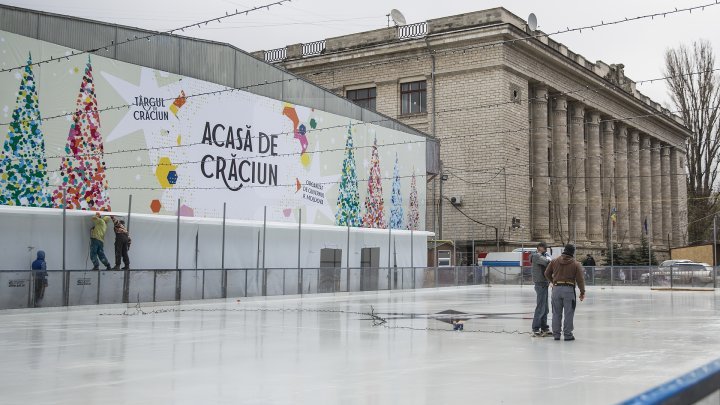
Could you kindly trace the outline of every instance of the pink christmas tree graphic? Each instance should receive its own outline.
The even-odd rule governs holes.
[[[90,57],[88,59],[76,104],[76,110],[72,117],[73,123],[71,124],[65,148],[65,155],[62,159],[60,170],[61,184],[53,193],[53,203],[55,207],[62,208],[64,199],[68,209],[75,209],[99,211],[111,211],[104,158],[104,148],[100,128],[100,120]]]
[[[365,201],[365,214],[363,217],[363,226],[369,228],[386,228],[386,224],[384,212],[384,204],[382,192],[382,181],[379,164],[379,155],[377,147],[377,139],[375,139],[372,149],[370,175],[368,179],[368,192]]]

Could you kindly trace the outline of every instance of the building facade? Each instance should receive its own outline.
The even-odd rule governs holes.
[[[690,135],[680,119],[638,91],[635,82],[624,76],[623,64],[592,63],[540,32],[531,32],[525,21],[500,7],[401,27],[392,27],[254,53],[366,107],[371,108],[427,133],[434,134],[440,141],[441,174],[428,179],[427,230],[436,231],[438,240],[451,240],[458,251],[491,250],[499,244],[503,250],[538,241],[560,244],[573,241],[583,250],[603,251],[611,240],[623,247],[637,246],[645,236],[658,252],[686,243],[687,215],[685,168],[685,139]]]

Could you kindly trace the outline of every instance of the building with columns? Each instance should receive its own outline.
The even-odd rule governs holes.
[[[624,247],[637,246],[645,234],[660,255],[670,247],[686,244],[687,200],[685,172],[685,141],[690,134],[680,119],[638,91],[636,83],[624,75],[623,64],[593,63],[540,32],[531,32],[525,21],[500,7],[398,27],[392,27],[254,53],[347,98],[439,138],[442,175],[428,178],[427,230],[436,231],[438,239],[452,241],[459,263],[464,252],[493,249],[498,242],[502,251],[543,240],[556,246],[573,240],[581,250],[599,253],[607,247],[610,239]]]

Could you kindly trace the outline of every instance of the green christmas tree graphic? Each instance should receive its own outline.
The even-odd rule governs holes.
[[[39,102],[35,80],[31,65],[33,58],[29,55],[27,64],[22,71],[19,90],[17,95],[16,106],[12,114],[12,119],[0,155],[0,205],[47,207],[51,206],[48,186],[47,165],[44,140],[41,128],[41,116],[39,108]]]
[[[64,198],[68,209],[75,209],[99,211],[111,211],[105,169],[103,140],[100,131],[100,119],[92,72],[91,61],[89,57],[76,103],[76,110],[72,117],[73,121],[70,128],[65,149],[66,156],[62,159],[60,170],[61,183],[53,194],[53,204],[57,207],[62,207]]]
[[[377,146],[377,139],[375,139],[373,144],[372,151],[370,174],[368,180],[368,191],[365,202],[365,214],[363,218],[363,226],[369,228],[386,228],[386,224],[384,210],[384,202],[382,194],[382,181],[379,163],[379,154]]]
[[[335,224],[339,226],[350,226],[357,227],[361,226],[360,206],[360,202],[357,177],[352,134],[352,126],[349,124],[345,150],[345,157],[342,166],[342,171],[337,202],[337,211],[335,217]]]

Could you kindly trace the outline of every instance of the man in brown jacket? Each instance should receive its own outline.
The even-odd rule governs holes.
[[[561,332],[561,322],[564,314],[564,320],[562,330],[565,342],[575,340],[573,333],[573,321],[576,302],[575,286],[577,285],[580,291],[579,300],[583,301],[585,297],[585,290],[584,273],[582,265],[574,259],[575,251],[575,246],[567,243],[561,256],[551,261],[544,273],[546,278],[550,281],[553,286],[551,302],[553,315],[552,324],[552,331],[555,340],[560,340]]]

